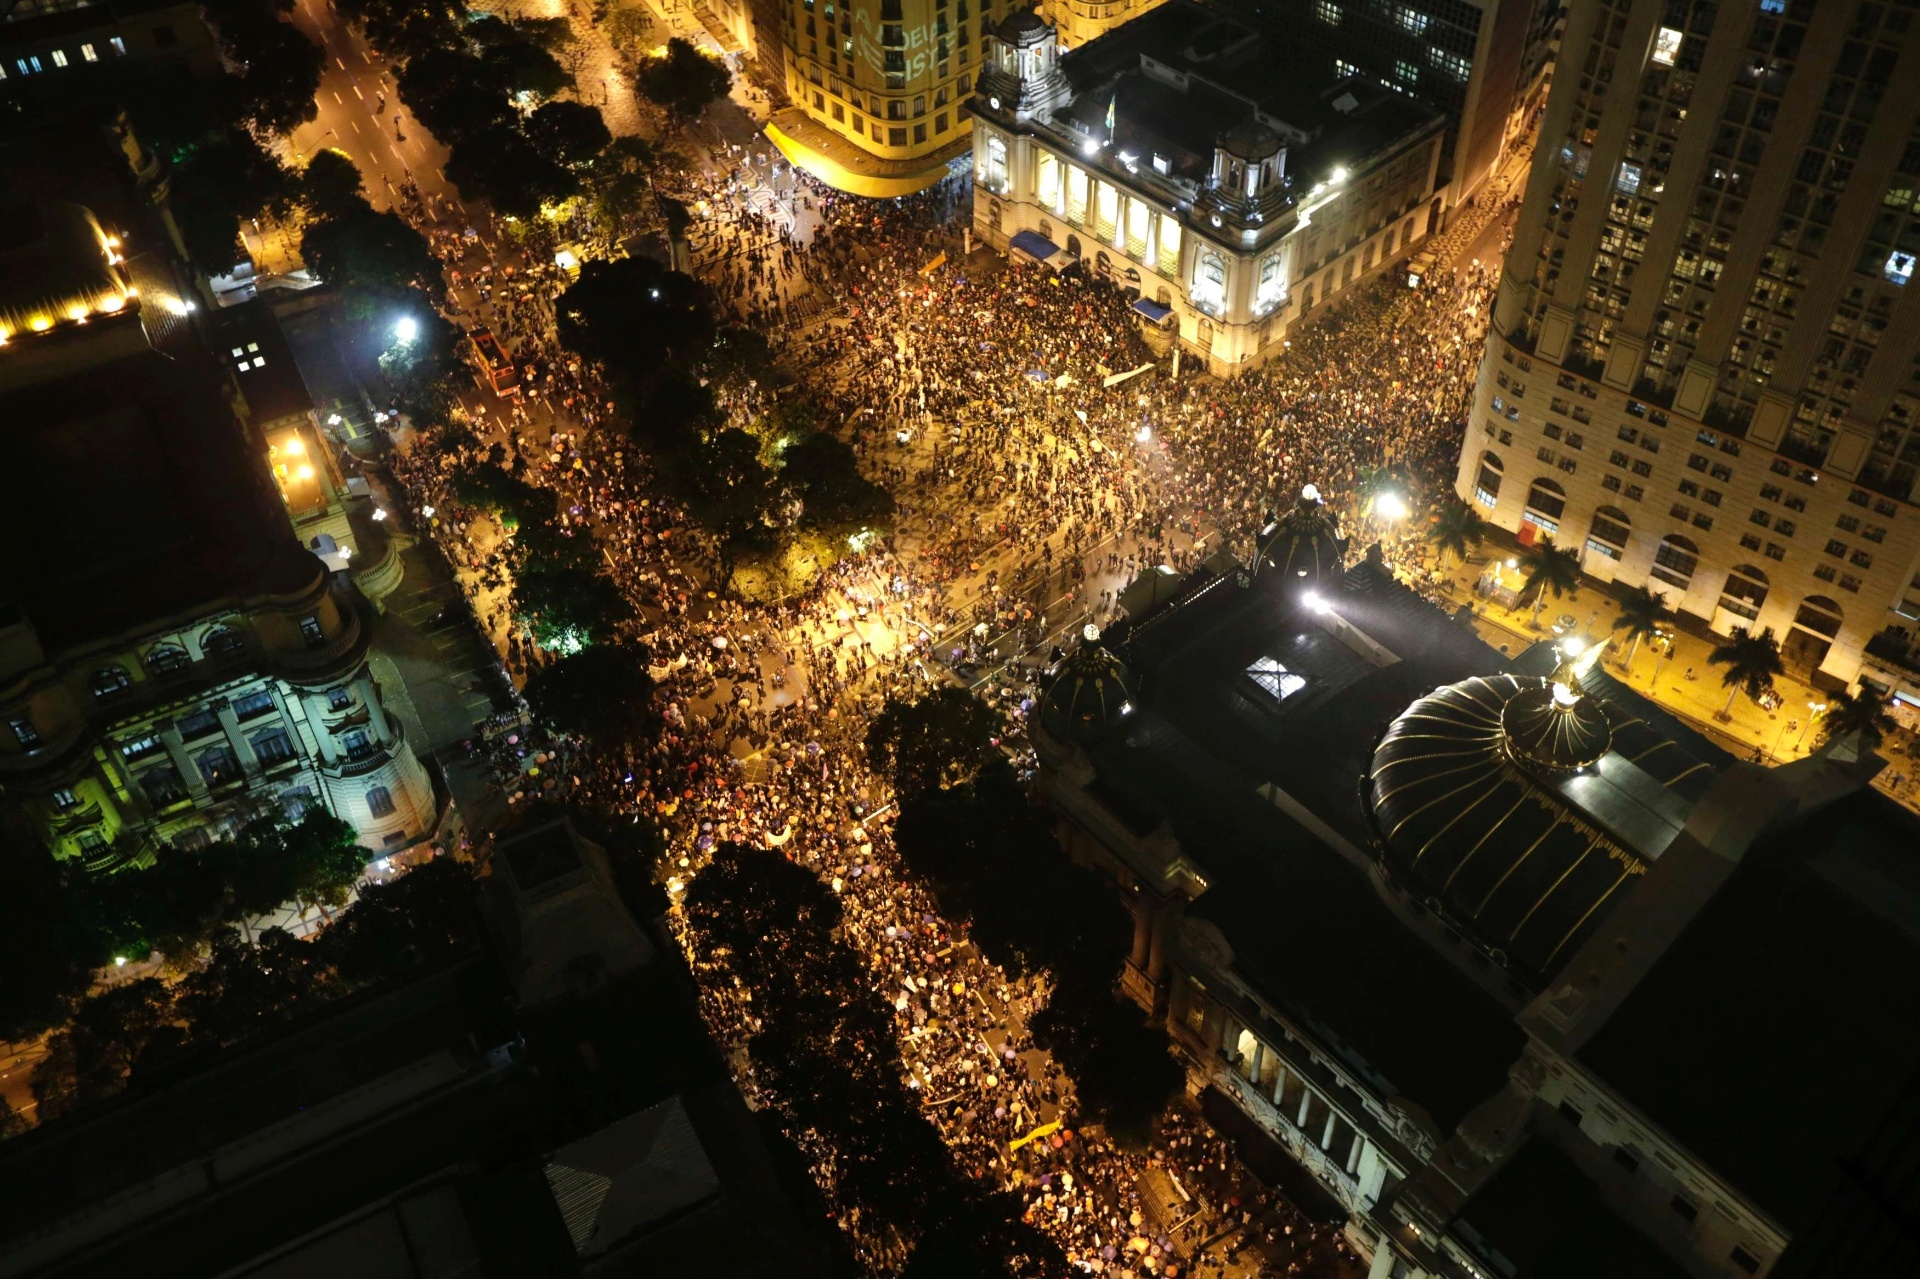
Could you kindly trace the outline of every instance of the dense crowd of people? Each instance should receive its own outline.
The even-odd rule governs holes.
[[[553,340],[552,304],[567,279],[542,252],[453,228],[434,233],[460,321],[490,324],[530,367],[523,396],[511,402],[476,396],[435,446],[402,448],[394,471],[467,584],[477,619],[517,679],[548,659],[508,617],[506,540],[453,493],[450,478],[479,459],[519,459],[519,474],[560,494],[561,521],[598,540],[651,656],[663,731],[624,759],[600,758],[545,739],[522,715],[493,724],[482,738],[501,785],[516,797],[543,792],[653,819],[668,837],[670,892],[681,892],[710,848],[728,841],[777,848],[824,879],[844,901],[848,931],[895,1010],[904,1056],[926,1111],[967,1169],[1024,1197],[1028,1213],[1090,1273],[1352,1273],[1339,1226],[1314,1222],[1244,1173],[1223,1140],[1178,1106],[1145,1152],[1075,1128],[1072,1082],[1031,1043],[1024,1025],[1045,998],[1044,980],[1013,980],[983,960],[900,867],[889,838],[889,798],[861,749],[865,723],[888,698],[913,699],[935,682],[1044,648],[1063,628],[1113,614],[1121,588],[1138,572],[1165,563],[1181,571],[1221,547],[1245,554],[1267,514],[1305,481],[1347,495],[1368,470],[1393,462],[1430,494],[1445,491],[1486,318],[1492,266],[1478,262],[1419,291],[1385,278],[1357,286],[1316,322],[1295,328],[1284,356],[1232,379],[1161,370],[1107,387],[1103,379],[1153,361],[1121,293],[1079,274],[962,261],[923,273],[938,252],[959,256],[952,215],[965,204],[965,183],[894,202],[856,201],[808,188],[805,219],[734,215],[702,226],[698,259],[723,309],[770,328],[781,359],[818,394],[901,509],[894,536],[827,569],[807,594],[757,606],[729,597],[686,552],[686,521],[652,489],[646,461],[603,425],[606,390]],[[739,1045],[754,1017],[708,957],[694,956],[717,1033]],[[1019,711],[1034,692],[1025,668],[1012,666],[991,689],[1009,710],[1008,747],[1019,749]],[[1444,255],[1478,236],[1506,196],[1503,189],[1462,213],[1438,247]],[[805,295],[830,300],[834,314],[804,329],[780,328]],[[721,171],[689,194],[721,208],[738,176]]]

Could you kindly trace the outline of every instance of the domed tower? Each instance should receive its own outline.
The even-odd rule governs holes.
[[[1032,9],[1023,9],[1008,14],[992,31],[988,53],[977,83],[977,92],[992,113],[1012,122],[1043,120],[1072,98],[1072,87],[1060,63],[1060,50],[1054,29]]]
[[[1132,711],[1130,679],[1126,667],[1115,654],[1102,643],[1098,627],[1086,626],[1083,643],[1055,665],[1036,712],[1039,725],[1049,736],[1062,743],[1084,746],[1095,745],[1117,730]]]
[[[1305,485],[1295,506],[1260,534],[1254,566],[1257,575],[1274,577],[1283,587],[1309,589],[1338,577],[1343,571],[1347,540],[1340,537],[1336,520],[1313,484]]]
[[[1286,204],[1286,148],[1278,132],[1252,115],[1247,115],[1218,138],[1206,190],[1197,203],[1201,209],[1241,225],[1257,224],[1277,215]]]
[[[1614,730],[1605,709],[1581,684],[1601,646],[1566,655],[1550,676],[1482,675],[1439,688],[1414,703],[1388,728],[1373,755],[1365,788],[1383,868],[1393,885],[1439,916],[1500,965],[1538,988],[1600,923],[1606,904],[1622,899],[1628,881],[1647,870],[1645,857],[1612,829],[1620,804],[1608,797],[1632,792],[1619,773],[1631,764],[1607,765]]]

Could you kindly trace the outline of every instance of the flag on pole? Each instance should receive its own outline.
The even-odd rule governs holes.
[[[1105,125],[1110,138],[1115,127],[1117,98],[1117,92],[1111,97],[1105,120]]]

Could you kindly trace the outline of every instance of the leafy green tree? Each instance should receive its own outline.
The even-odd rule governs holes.
[[[911,703],[890,698],[866,730],[865,747],[868,760],[875,771],[888,778],[902,802],[935,790],[967,782],[996,754],[999,724],[992,710],[964,689],[944,686]]]
[[[9,824],[0,827],[0,973],[0,1039],[20,1040],[64,1021],[90,987],[95,969],[110,962],[111,955],[91,911],[84,870],[57,862],[36,840]]]
[[[632,608],[614,583],[604,575],[578,568],[528,564],[516,573],[512,593],[513,616],[527,628],[541,648],[564,654],[615,640],[619,625],[632,616]]]
[[[729,93],[732,78],[725,66],[708,56],[683,37],[669,39],[664,54],[645,59],[636,73],[637,87],[648,100],[664,108],[679,122],[697,117],[708,105]]]
[[[47,1039],[47,1055],[36,1069],[32,1086],[41,1122],[57,1118],[118,1091],[151,1039],[174,1021],[172,994],[157,978],[146,978],[112,987],[81,1002],[70,1024]]]
[[[723,577],[731,577],[733,563],[742,555],[766,552],[775,540],[770,522],[781,495],[772,470],[760,461],[760,442],[748,432],[735,428],[721,431],[699,446],[691,463],[680,471],[681,487],[692,514],[720,541]]]
[[[1440,506],[1426,536],[1443,556],[1450,554],[1458,561],[1462,561],[1483,542],[1486,532],[1486,523],[1472,507],[1456,498],[1450,498]]]
[[[523,694],[538,716],[561,730],[587,738],[602,750],[617,751],[638,745],[652,733],[658,721],[651,703],[655,685],[646,671],[650,656],[639,644],[597,644],[538,669],[528,681]]]
[[[1618,612],[1611,625],[1615,631],[1626,631],[1633,642],[1622,666],[1623,671],[1628,669],[1642,641],[1659,634],[1664,623],[1672,618],[1663,594],[1650,590],[1644,586],[1629,588],[1621,594],[1618,603]]]
[[[242,255],[240,235],[242,219],[285,216],[301,193],[298,178],[243,128],[234,127],[197,137],[174,148],[169,203],[189,256],[208,274],[222,274],[232,268]]]
[[[407,59],[438,49],[453,47],[460,43],[466,14],[465,5],[453,0],[348,0],[335,0],[340,12],[359,23],[370,41],[392,59]]]
[[[484,17],[470,25],[470,30],[486,32],[480,39],[483,46],[482,61],[492,67],[511,95],[524,94],[535,101],[546,101],[573,86],[573,78],[547,50],[510,27],[506,39],[492,39],[490,24],[504,26]]]
[[[608,261],[585,262],[579,277],[556,302],[555,319],[558,338],[569,351],[603,366],[610,378],[635,389],[670,359],[689,362],[705,353],[713,337],[713,322],[702,287],[692,278],[641,256]]]
[[[1115,1138],[1138,1148],[1145,1145],[1155,1121],[1182,1086],[1184,1071],[1174,1056],[1164,1028],[1149,1022],[1138,1006],[1110,992],[1063,991],[1030,1021],[1036,1042],[1046,1049],[1074,1081],[1082,1115],[1102,1123]]]
[[[304,261],[323,281],[341,291],[350,313],[359,318],[379,316],[384,309],[416,307],[422,294],[431,299],[441,288],[440,266],[423,237],[394,212],[374,210],[362,203],[359,208],[308,226],[300,249]]]
[[[1531,599],[1533,608],[1532,626],[1538,630],[1538,616],[1544,607],[1548,590],[1556,599],[1565,594],[1577,592],[1580,582],[1580,567],[1573,551],[1556,546],[1552,537],[1546,536],[1520,551],[1519,566],[1524,578],[1522,597]]]
[[[1858,733],[1869,747],[1877,747],[1897,725],[1889,711],[1890,699],[1886,694],[1862,684],[1857,692],[1841,690],[1829,695],[1826,710],[1822,713],[1819,740],[1821,744],[1851,733]]]
[[[1743,690],[1751,697],[1758,698],[1773,687],[1774,678],[1784,672],[1778,644],[1770,628],[1755,632],[1736,626],[1725,641],[1710,652],[1708,660],[1713,665],[1726,667],[1721,682],[1729,690],[1727,702],[1719,714],[1720,719],[1730,719],[1734,697]]]
[[[323,219],[355,212],[365,203],[360,172],[349,157],[341,150],[329,148],[316,153],[307,163],[300,180],[301,198],[310,216]]]
[[[478,934],[473,910],[479,889],[469,868],[448,856],[419,865],[391,881],[364,885],[355,901],[314,943],[347,983],[358,985],[445,962],[475,946]]]
[[[175,990],[174,1016],[187,1024],[189,1041],[209,1045],[229,1045],[325,1003],[345,991],[322,949],[279,928],[263,929],[250,944],[238,929],[225,929],[212,940],[207,963],[187,975]]]
[[[1025,1204],[1014,1193],[973,1190],[933,1207],[926,1227],[899,1279],[1061,1279],[1075,1273],[1062,1249],[1049,1235],[1024,1221]]]
[[[557,512],[556,497],[552,491],[531,484],[511,474],[498,465],[489,463],[468,466],[451,473],[449,488],[462,504],[493,514],[510,531],[552,522]]]
[[[395,342],[379,357],[381,369],[402,412],[406,413],[416,426],[444,419],[450,413],[460,388],[470,381],[471,374],[460,353],[465,334],[430,306],[422,305],[406,309],[405,314],[415,322],[416,335],[410,343]]]
[[[523,126],[526,137],[536,150],[568,168],[578,170],[593,163],[612,142],[611,134],[597,108],[573,101],[558,100],[547,102],[528,115]]]
[[[505,82],[498,69],[457,47],[433,47],[409,59],[395,80],[402,99],[418,119],[442,142],[450,146],[461,139],[483,135],[497,128],[513,126],[514,114]]]
[[[538,215],[543,205],[560,203],[580,191],[580,177],[534,144],[517,126],[498,124],[476,133],[461,135],[453,141],[445,168],[447,176],[466,196],[484,199],[500,214],[528,221]]]
[[[891,530],[894,506],[890,493],[860,473],[852,448],[841,439],[823,432],[812,432],[782,452],[781,479],[802,502],[801,525],[839,538],[869,530],[883,535]]]
[[[217,32],[220,45],[230,61],[241,68],[240,83],[248,123],[267,133],[286,134],[317,117],[316,97],[325,60],[321,51],[284,17],[292,5],[274,0],[208,0],[204,7]]]

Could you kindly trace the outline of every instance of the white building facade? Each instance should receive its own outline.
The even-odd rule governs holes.
[[[1407,254],[1435,225],[1434,191],[1443,137],[1440,116],[1372,86],[1332,84],[1306,125],[1289,123],[1246,94],[1237,76],[1229,90],[1204,82],[1177,51],[1143,49],[1162,26],[1186,36],[1208,24],[1224,28],[1236,54],[1252,63],[1265,53],[1262,37],[1174,2],[1074,52],[1076,74],[1091,63],[1093,88],[1074,93],[1053,31],[1029,12],[1001,24],[974,97],[975,234],[1004,252],[1017,250],[1061,270],[1076,263],[1138,296],[1137,310],[1216,374],[1230,375],[1277,355],[1291,327],[1350,287]],[[1185,153],[1165,139],[1192,131],[1152,117],[1170,93],[1193,93],[1196,113],[1221,124],[1210,154]]]

